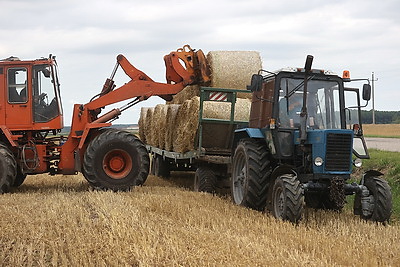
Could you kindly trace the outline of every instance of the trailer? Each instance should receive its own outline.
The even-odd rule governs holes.
[[[194,186],[194,191],[215,192],[221,189],[229,188],[229,181],[231,170],[231,165],[232,145],[234,142],[234,133],[236,129],[242,128],[248,126],[248,121],[235,120],[236,103],[238,98],[238,93],[251,93],[251,91],[245,90],[205,87],[200,87],[200,101],[198,125],[194,149],[183,153],[165,150],[154,146],[146,145],[152,159],[151,168],[151,173],[157,176],[166,178],[170,176],[171,171],[195,171]],[[204,116],[204,106],[207,101],[213,101],[223,103],[230,103],[230,113],[229,118],[224,119],[208,118]]]

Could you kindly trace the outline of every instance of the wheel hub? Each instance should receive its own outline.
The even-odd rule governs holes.
[[[117,172],[122,170],[123,169],[125,165],[124,161],[121,157],[117,156],[113,157],[110,161],[110,167],[112,170],[113,171]]]
[[[126,151],[119,149],[115,149],[110,151],[105,155],[105,156],[103,160],[103,169],[110,178],[115,179],[121,179],[125,177],[129,174],[132,169],[133,163],[132,165],[132,160],[130,156]]]

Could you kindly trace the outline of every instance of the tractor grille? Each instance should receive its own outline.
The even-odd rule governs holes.
[[[349,134],[327,133],[326,152],[326,163],[325,167],[326,171],[350,171],[350,166],[351,168],[350,162],[352,154],[352,136],[353,135]]]

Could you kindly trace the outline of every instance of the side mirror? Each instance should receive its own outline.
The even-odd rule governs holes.
[[[364,84],[363,87],[362,96],[363,100],[368,101],[371,99],[371,85],[369,84]]]
[[[260,91],[262,87],[263,80],[263,76],[258,74],[253,74],[251,80],[251,84],[247,86],[247,90],[249,90],[253,92],[258,91]]]

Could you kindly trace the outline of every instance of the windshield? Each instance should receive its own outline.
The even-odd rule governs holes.
[[[38,65],[34,67],[33,99],[34,101],[34,122],[47,122],[61,114],[61,108],[59,105],[59,94],[57,77],[54,73],[53,68],[47,65]]]
[[[339,85],[336,81],[316,80],[311,76],[308,81],[307,86],[307,112],[308,112],[307,127],[314,129],[336,129],[341,128],[339,93]],[[300,114],[302,107],[303,101],[304,79],[282,78],[280,83],[279,104],[279,121],[281,127],[296,128],[300,127]]]

